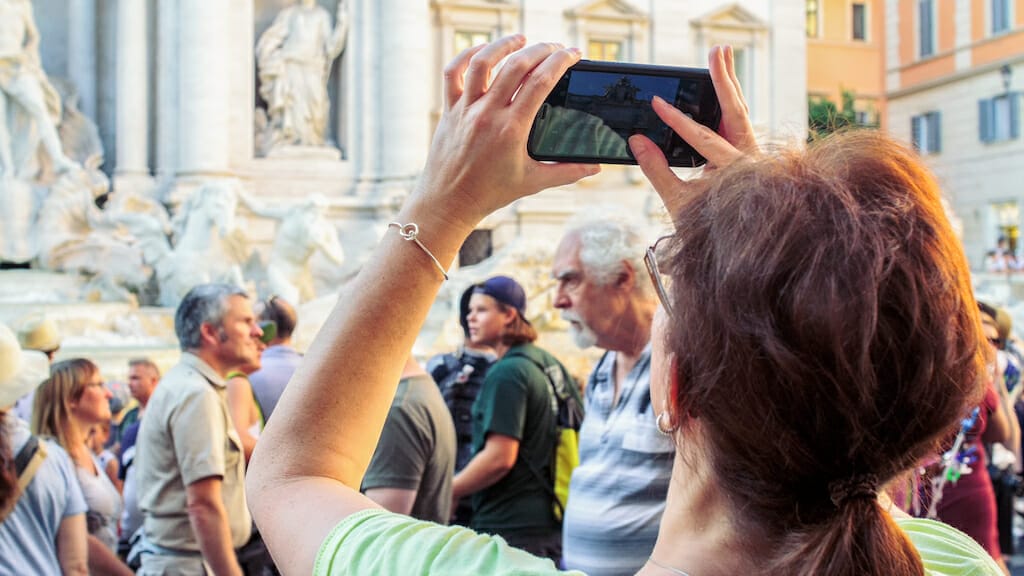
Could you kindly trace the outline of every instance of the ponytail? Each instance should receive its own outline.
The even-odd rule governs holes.
[[[883,511],[876,499],[856,498],[842,502],[835,514],[822,525],[811,526],[806,530],[788,534],[780,547],[780,552],[765,573],[801,576],[814,576],[825,574],[832,576],[923,576],[924,569],[917,549],[889,515]]]

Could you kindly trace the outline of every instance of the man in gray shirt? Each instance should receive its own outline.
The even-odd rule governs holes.
[[[375,452],[363,480],[362,489],[367,496],[390,511],[446,525],[451,517],[452,487],[456,450],[455,428],[450,414],[436,383],[411,356],[407,362]]]

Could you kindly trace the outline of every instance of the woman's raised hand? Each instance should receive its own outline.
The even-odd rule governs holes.
[[[732,47],[715,46],[709,54],[709,68],[716,94],[722,110],[721,121],[717,132],[693,120],[670,104],[655,96],[653,108],[660,118],[696,150],[708,160],[705,169],[722,168],[739,158],[757,152],[757,145],[749,117],[749,109],[743,97],[740,85],[735,72]],[[643,171],[661,197],[670,214],[674,215],[694,190],[687,182],[678,178],[670,168],[664,155],[656,145],[644,136],[637,135],[630,138],[629,144]]]
[[[425,170],[416,194],[447,212],[459,224],[471,227],[492,212],[520,198],[550,187],[569,184],[599,171],[598,165],[540,163],[527,156],[526,143],[534,118],[544,100],[567,69],[580,59],[580,51],[549,43],[537,44],[524,48],[525,40],[522,35],[513,35],[483,46],[466,49],[444,71],[444,112],[435,134]],[[507,56],[505,63],[492,79],[494,68]]]

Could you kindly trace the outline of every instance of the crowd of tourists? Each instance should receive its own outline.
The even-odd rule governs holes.
[[[876,132],[842,134],[797,151],[758,152],[729,49],[714,48],[708,63],[724,116],[717,135],[657,98],[653,110],[709,161],[702,179],[680,180],[645,136],[630,138],[630,148],[671,216],[663,237],[621,212],[587,211],[569,222],[553,256],[551,298],[579,347],[605,351],[589,373],[578,379],[539,340],[527,304],[532,297],[515,278],[498,274],[468,288],[458,302],[464,345],[422,362],[410,352],[457,249],[483,217],[519,198],[594,174],[596,166],[536,163],[526,156],[525,139],[541,101],[580,52],[513,36],[463,52],[445,71],[445,108],[421,182],[396,217],[398,221],[344,292],[305,356],[290,343],[298,320],[293,304],[278,297],[255,301],[242,288],[221,284],[196,285],[177,306],[174,325],[182,358],[166,371],[146,357],[128,363],[130,401],[119,402],[94,361],[61,355],[58,323],[37,317],[0,330],[0,574],[550,574],[625,575],[792,574],[1002,574],[1015,541],[1012,528],[1021,461],[1020,350],[1006,312],[974,301],[964,254],[942,209],[938,186],[914,152]]]

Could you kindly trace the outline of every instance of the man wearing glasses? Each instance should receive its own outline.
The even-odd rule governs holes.
[[[670,438],[659,433],[650,398],[650,348],[651,324],[659,300],[643,261],[647,244],[641,226],[610,213],[592,213],[571,223],[555,254],[552,274],[557,283],[554,306],[561,310],[576,344],[582,348],[598,346],[607,350],[590,375],[585,393],[585,416],[580,433],[580,463],[573,473],[564,521],[563,543],[565,568],[583,570],[591,576],[632,575],[646,562],[655,542],[670,479],[674,447]]]

